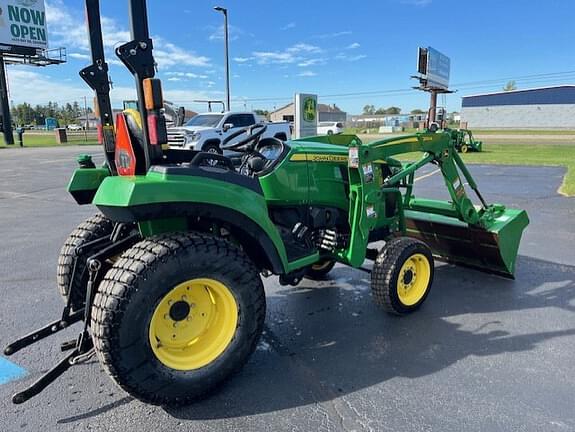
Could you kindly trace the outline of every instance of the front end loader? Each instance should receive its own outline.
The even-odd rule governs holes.
[[[108,70],[104,55],[98,0],[85,0],[93,63],[80,73],[96,94],[101,140],[107,161],[99,168],[88,156],[81,157],[67,189],[79,205],[94,205],[99,211],[72,231],[59,254],[56,283],[65,303],[61,318],[8,345],[4,352],[9,356],[73,324],[82,323],[78,338],[60,345],[69,354],[36,382],[13,396],[13,403],[23,403],[40,392],[72,366],[96,356],[105,372],[126,392],[147,403],[167,405],[188,404],[211,393],[247,361],[262,334],[266,305],[262,277],[278,277],[282,285],[297,285],[303,278],[323,279],[337,262],[370,273],[373,299],[391,314],[403,315],[417,311],[429,294],[433,279],[435,258],[512,278],[521,235],[529,220],[525,212],[486,202],[457,152],[449,132],[430,131],[368,143],[351,134],[314,137],[285,142],[275,138],[261,138],[267,127],[263,123],[233,132],[221,145],[222,149],[241,153],[241,163],[236,167],[228,157],[213,153],[172,151],[164,146],[167,140],[161,84],[154,76],[153,42],[148,33],[146,0],[129,0],[132,40],[117,48],[115,53],[134,76],[138,95],[137,109],[127,109],[112,119]],[[431,200],[414,194],[416,172],[430,164],[438,168],[450,197],[448,201]],[[422,158],[412,163],[399,162],[396,156],[417,151]],[[373,262],[371,268],[363,266],[366,260]],[[467,194],[473,190],[476,202]]]

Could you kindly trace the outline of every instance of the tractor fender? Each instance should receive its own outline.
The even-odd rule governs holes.
[[[208,172],[201,170],[186,172],[187,175],[173,175],[171,170],[154,166],[146,176],[134,176],[128,177],[116,176],[105,178],[94,198],[93,203],[101,212],[114,221],[123,222],[145,222],[155,220],[181,218],[188,221],[188,230],[194,230],[193,221],[199,217],[217,222],[224,222],[231,227],[239,241],[244,241],[247,254],[257,262],[268,264],[268,268],[277,274],[285,273],[287,268],[287,254],[279,233],[273,222],[269,219],[267,205],[257,179],[252,179],[236,174],[218,179],[218,174],[205,177]]]

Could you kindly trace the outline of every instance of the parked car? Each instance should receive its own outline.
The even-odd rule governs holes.
[[[220,144],[225,138],[238,130],[258,123],[256,114],[249,112],[226,112],[220,113],[210,112],[196,115],[182,127],[172,128],[168,129],[168,142],[171,148],[175,149],[196,150],[221,153]],[[283,141],[291,139],[291,132],[288,122],[266,122],[267,128],[262,138],[277,138]],[[237,137],[238,142],[245,137]],[[237,140],[231,140],[232,143]]]
[[[83,130],[83,127],[81,125],[75,124],[71,124],[67,126],[67,129],[71,131],[79,131]]]
[[[343,124],[340,122],[319,122],[318,125],[317,130],[317,134],[320,135],[328,135],[339,134],[343,132],[343,128],[344,128]]]

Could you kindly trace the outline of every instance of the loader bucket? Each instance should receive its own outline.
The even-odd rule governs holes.
[[[417,211],[405,211],[407,235],[418,239],[426,243],[439,258],[452,263],[475,268],[479,270],[513,279],[514,275],[516,258],[522,233],[529,222],[526,212],[522,210],[506,209],[500,216],[494,219],[490,226],[486,229],[476,226],[472,226],[451,217]]]

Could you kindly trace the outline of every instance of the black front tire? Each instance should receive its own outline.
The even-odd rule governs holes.
[[[306,270],[305,277],[309,279],[318,281],[326,279],[330,271],[332,270],[336,263],[334,260],[324,259],[311,266]]]
[[[258,270],[245,254],[237,247],[222,239],[199,234],[170,234],[146,239],[127,250],[108,272],[99,287],[94,300],[91,325],[96,352],[105,370],[119,386],[136,398],[149,403],[163,405],[184,405],[208,395],[244,364],[255,349],[263,328],[265,313],[265,294]],[[223,352],[205,366],[184,370],[170,367],[155,354],[150,342],[150,328],[154,314],[173,287],[197,278],[207,278],[219,281],[227,287],[233,296],[237,305],[238,320],[233,337]]]
[[[429,293],[433,281],[434,271],[434,263],[432,254],[427,244],[412,238],[403,237],[390,239],[379,253],[374,263],[371,275],[371,288],[375,303],[381,306],[388,312],[395,315],[404,315],[415,311],[422,305]],[[407,293],[411,288],[415,288],[411,297]],[[411,274],[407,275],[406,269],[412,268]],[[405,288],[405,292],[399,291]],[[412,260],[414,264],[410,267]]]
[[[114,223],[101,214],[96,214],[88,219],[77,227],[69,236],[62,247],[58,260],[57,269],[57,284],[59,292],[66,303],[70,296],[70,306],[73,311],[81,310],[84,308],[88,277],[88,273],[86,269],[86,261],[90,254],[89,250],[78,256],[74,280],[70,283],[77,248],[84,245],[89,242],[102,237],[111,235],[114,227]]]

